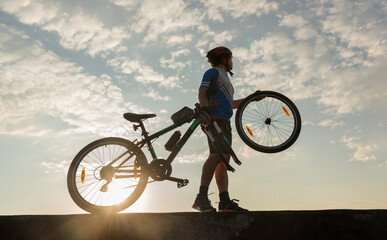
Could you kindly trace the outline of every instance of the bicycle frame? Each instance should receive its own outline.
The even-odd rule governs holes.
[[[156,153],[152,145],[152,140],[153,140],[168,132],[169,132],[186,123],[190,122],[194,120],[183,136],[174,148],[165,161],[170,166],[175,158],[187,141],[192,134],[200,124],[199,112],[200,107],[197,103],[194,113],[190,116],[188,116],[171,125],[166,128],[159,131],[151,135],[148,134],[142,121],[139,121],[137,126],[135,123],[134,127],[136,130],[139,126],[141,129],[143,138],[140,142],[136,143],[137,140],[134,141],[135,144],[130,148],[117,157],[110,163],[106,166],[110,167],[116,162],[124,156],[135,148],[140,149],[146,145],[153,159],[152,161],[158,160]],[[223,133],[222,132],[216,122],[213,122],[217,132],[215,136],[209,131],[207,131],[202,125],[202,128],[211,141],[214,145],[221,157],[222,162],[223,162],[228,170],[234,172],[235,170],[229,163],[226,159],[225,155],[219,145],[220,144],[228,144],[233,159],[239,166],[241,163],[232,149]],[[137,176],[137,170],[130,170],[120,169],[134,154],[129,154],[129,156],[115,168],[115,173],[132,173],[135,175],[127,175],[121,176],[119,175],[115,178],[124,178],[133,177]],[[178,187],[185,186],[189,180],[176,178],[170,176],[166,178],[162,178],[161,180],[166,180],[174,181],[178,183]],[[146,168],[153,163],[151,162],[146,165],[142,165],[142,167]]]
[[[153,160],[157,159],[157,156],[154,150],[151,142],[152,140],[157,138],[164,134],[173,130],[178,127],[187,122],[185,121],[181,123],[179,122],[168,127],[153,134],[149,136],[148,137],[146,131],[143,131],[144,138],[139,144],[141,147],[147,144],[149,150],[153,158]],[[199,118],[196,118],[194,121],[187,130],[183,136],[169,155],[166,159],[168,163],[172,163],[175,158],[187,141],[192,134],[199,125]],[[188,121],[189,123],[191,120]]]
[[[122,210],[133,204],[140,196],[148,183],[166,180],[176,182],[178,189],[189,184],[189,180],[172,177],[172,163],[178,154],[200,124],[202,129],[217,152],[228,171],[236,171],[229,164],[229,156],[230,154],[237,165],[241,164],[234,152],[229,141],[215,120],[207,125],[201,124],[209,118],[197,102],[193,111],[180,111],[173,115],[174,122],[175,123],[153,134],[149,134],[146,130],[143,121],[148,118],[156,116],[152,114],[136,114],[132,113],[124,114],[125,118],[134,124],[134,132],[140,128],[142,137],[132,141],[117,137],[111,137],[99,139],[85,146],[75,157],[70,166],[67,178],[67,184],[71,197],[78,206],[89,212],[103,212],[108,209],[117,212]],[[292,145],[299,135],[301,128],[301,118],[297,108],[291,100],[279,93],[271,91],[258,91],[245,98],[239,106],[235,117],[238,134],[246,144],[257,151],[271,153],[283,151]],[[286,140],[285,144],[277,145],[267,142],[262,145],[259,140],[251,139],[248,134],[253,135],[248,126],[242,125],[250,119],[244,120],[245,109],[258,113],[255,117],[265,121],[256,121],[257,127],[261,124],[270,125],[277,113],[283,111],[288,118],[290,114],[293,120],[289,126],[293,126],[292,134]],[[152,145],[153,141],[164,134],[169,132],[184,124],[192,122],[180,140],[173,147],[169,148],[172,144],[168,144],[167,148],[171,151],[166,159],[157,158],[156,152]],[[259,105],[248,105],[254,101],[260,101],[269,96],[269,109],[274,111],[267,111],[268,104],[261,106],[266,108],[266,112],[261,110]],[[152,160],[148,162],[143,150],[146,145],[151,156]],[[120,197],[123,201],[118,204],[110,201],[110,197]],[[134,188],[132,192],[121,194],[121,189]],[[181,112],[189,115],[177,121],[174,116],[182,116]],[[111,194],[103,194],[112,190]],[[107,186],[112,183],[111,189]],[[170,143],[175,141],[167,141]]]
[[[151,135],[148,134],[142,121],[138,122],[140,124],[135,127],[141,127],[143,139],[132,147],[124,152],[110,163],[107,166],[111,166],[135,147],[141,148],[145,145],[147,145],[149,151],[152,156],[153,160],[157,159],[156,153],[152,145],[151,141],[161,136],[166,133],[171,131],[184,124],[192,121],[193,117],[188,117],[190,118],[185,118],[181,120],[176,123],[171,125],[166,128],[155,133]],[[181,139],[177,144],[173,150],[166,159],[169,164],[171,164],[175,158],[187,141],[192,134],[199,125],[200,119],[197,117],[187,130]],[[126,170],[117,170],[124,164],[134,155],[130,154],[117,168],[116,173],[129,172]]]

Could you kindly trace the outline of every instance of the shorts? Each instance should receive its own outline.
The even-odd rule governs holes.
[[[232,143],[232,135],[231,126],[230,122],[222,119],[216,119],[216,121],[221,129],[227,140],[229,141],[231,147]],[[217,153],[217,152],[211,141],[207,135],[207,138],[209,149],[210,154]],[[231,154],[228,149],[225,149],[221,144],[224,154]],[[216,133],[216,130],[213,128],[215,127],[210,127],[210,129],[212,133]]]

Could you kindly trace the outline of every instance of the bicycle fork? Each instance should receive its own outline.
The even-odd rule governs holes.
[[[220,145],[222,145],[228,148],[233,159],[236,164],[240,165],[242,164],[237,157],[235,153],[231,147],[230,144],[218,125],[216,121],[213,124],[217,133],[215,136],[203,126],[202,127],[203,131],[206,133],[216,150],[219,154],[228,171],[235,172],[235,170],[229,163],[226,159],[224,155],[224,153],[221,147],[223,147]]]

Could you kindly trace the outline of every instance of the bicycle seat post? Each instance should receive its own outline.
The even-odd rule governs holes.
[[[139,122],[138,120],[139,126],[140,127],[142,132],[141,135],[143,136],[146,143],[149,151],[150,151],[151,154],[153,159],[157,159],[156,153],[155,152],[151,144],[148,133],[146,130],[144,125],[142,121],[140,120]]]
[[[139,127],[140,127],[142,132],[141,135],[145,137],[143,138],[148,138],[148,132],[146,130],[144,125],[142,121],[140,120],[138,123],[140,124],[136,126]]]

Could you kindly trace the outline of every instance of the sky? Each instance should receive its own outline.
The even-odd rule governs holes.
[[[242,207],[252,210],[365,209],[387,209],[387,107],[387,2],[378,0],[339,0],[282,1],[256,0],[173,0],[169,1],[141,0],[0,0],[0,214],[7,215],[31,214],[71,214],[84,213],[71,199],[67,191],[66,178],[69,165],[74,157],[86,144],[97,139],[110,136],[122,137],[133,141],[141,137],[121,115],[126,112],[143,113],[154,113],[158,116],[145,122],[148,132],[155,132],[172,124],[170,116],[185,106],[194,107],[203,73],[210,68],[205,57],[207,51],[216,46],[225,45],[233,51],[235,99],[243,98],[259,89],[281,92],[294,101],[300,111],[303,124],[300,136],[292,147],[280,153],[272,154],[259,153],[245,145],[238,136],[232,117],[233,147],[243,164],[235,167],[236,173],[229,173],[231,198],[239,199]],[[208,147],[203,132],[197,130],[172,164],[173,168],[172,176],[190,179],[189,185],[178,190],[175,183],[167,181],[149,184],[140,199],[124,212],[179,212],[194,211],[191,207],[199,188],[202,165],[208,155]],[[167,158],[168,154],[163,147],[172,132],[153,142],[159,158]],[[210,199],[215,206],[219,199],[214,180],[210,187]],[[184,132],[190,125],[184,125],[178,129]],[[150,162],[150,154],[144,149]]]

